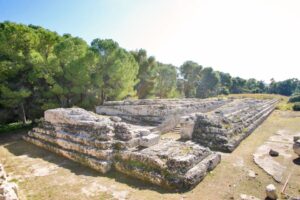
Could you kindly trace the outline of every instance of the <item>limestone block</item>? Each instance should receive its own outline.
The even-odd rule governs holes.
[[[208,171],[212,170],[220,161],[220,155],[212,152],[208,149],[191,142],[182,142],[169,140],[165,140],[160,143],[137,152],[137,151],[132,152],[128,151],[124,152],[119,152],[114,163],[115,168],[119,171],[128,175],[165,187],[174,189],[185,190],[192,188],[204,178]]]
[[[181,117],[180,122],[180,130],[181,138],[184,139],[192,139],[192,135],[194,130],[195,120],[195,115],[188,115],[190,116],[185,116]]]
[[[140,142],[140,146],[147,147],[148,147],[152,146],[158,143],[160,138],[160,135],[152,133],[148,134],[150,135],[143,136],[141,137]]]
[[[299,156],[300,156],[300,139],[298,139],[298,140],[294,142],[293,147],[294,152]]]

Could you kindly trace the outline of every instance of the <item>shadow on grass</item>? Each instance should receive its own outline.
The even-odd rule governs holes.
[[[85,166],[53,153],[44,149],[38,147],[34,145],[23,140],[22,137],[27,132],[21,132],[13,135],[10,135],[5,134],[0,137],[0,145],[4,146],[8,151],[16,156],[20,156],[25,155],[29,157],[34,158],[42,159],[48,162],[50,162],[64,168],[69,170],[73,173],[77,175],[81,175],[95,177],[100,177],[98,176],[106,177],[114,179],[118,182],[125,184],[133,188],[140,190],[153,190],[161,194],[170,193],[181,192],[179,191],[167,190],[155,185],[143,182],[135,178],[133,178],[118,172],[116,170],[112,170],[106,174],[102,174],[97,171]]]

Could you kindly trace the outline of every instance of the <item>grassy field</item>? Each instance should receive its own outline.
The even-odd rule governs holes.
[[[281,111],[277,110],[259,127],[231,154],[222,154],[222,163],[212,172],[198,185],[193,190],[183,193],[175,193],[171,191],[166,191],[159,187],[148,184],[142,182],[113,171],[106,175],[102,175],[97,172],[25,142],[19,137],[26,132],[15,134],[1,134],[0,145],[0,162],[3,163],[12,180],[18,184],[20,189],[19,192],[21,199],[36,200],[57,200],[68,199],[72,200],[87,199],[93,200],[106,199],[132,199],[136,200],[151,199],[155,200],[160,199],[209,199],[213,200],[220,199],[239,199],[239,194],[244,194],[253,195],[262,199],[265,197],[264,189],[267,184],[273,183],[280,189],[284,183],[277,183],[253,162],[253,154],[258,147],[271,136],[279,131],[285,130],[287,134],[294,134],[300,132],[300,113],[289,111]],[[300,166],[293,163],[292,160],[297,158],[294,153],[288,162],[287,171],[293,169],[293,174],[287,189],[288,194],[300,196]],[[251,178],[247,175],[250,169],[257,174],[256,178]]]

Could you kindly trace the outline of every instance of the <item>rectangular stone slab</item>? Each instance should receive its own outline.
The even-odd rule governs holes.
[[[167,188],[181,190],[189,190],[195,186],[206,176],[207,172],[215,168],[217,164],[219,164],[221,157],[219,154],[212,152],[208,149],[191,142],[182,142],[171,140],[167,141],[162,141],[158,144],[140,151],[132,152],[129,151],[121,152],[116,155],[114,165],[117,170],[130,176]]]

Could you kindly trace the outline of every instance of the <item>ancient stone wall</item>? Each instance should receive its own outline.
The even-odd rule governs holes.
[[[245,99],[238,99],[211,112],[207,113],[198,113],[183,117],[181,122],[182,128],[182,138],[187,138],[191,137],[192,141],[215,150],[227,152],[230,152],[234,150],[244,138],[248,136],[274,109],[277,100],[267,100]]]

